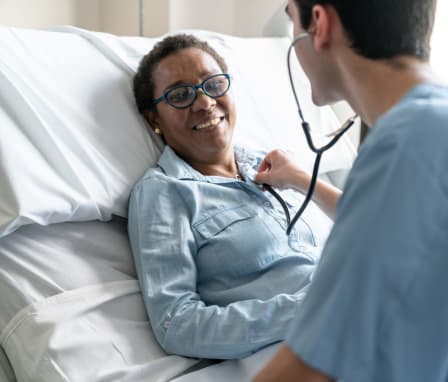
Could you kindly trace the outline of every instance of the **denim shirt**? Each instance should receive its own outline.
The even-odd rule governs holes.
[[[158,167],[150,169],[135,186],[131,195],[129,213],[129,235],[145,305],[155,336],[166,352],[193,357],[226,359],[243,357],[267,345],[284,339],[288,325],[302,301],[320,253],[320,242],[306,221],[301,219],[289,237],[285,235],[286,222],[282,208],[276,200],[252,181],[263,158],[243,149],[235,148],[236,160],[245,181],[217,176],[204,176],[178,157],[171,148],[166,147],[158,162]]]

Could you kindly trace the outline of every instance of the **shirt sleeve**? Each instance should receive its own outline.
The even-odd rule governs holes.
[[[197,279],[197,270],[195,259],[198,248],[190,224],[190,211],[182,196],[176,191],[176,187],[171,183],[157,179],[143,181],[133,191],[130,202],[129,219],[129,234],[143,296],[150,321],[156,338],[166,352],[192,357],[221,359],[240,358],[276,341],[284,340],[287,328],[303,298],[303,292],[295,295],[280,294],[266,301],[253,299],[235,302],[226,306],[208,305],[202,301],[196,287]]]
[[[433,200],[442,200],[441,189],[435,183],[435,179],[444,175],[435,173],[435,168],[442,168],[437,163],[437,157],[431,159],[431,149],[420,142],[400,136],[379,132],[373,145],[369,140],[361,151],[351,174],[339,205],[335,222],[307,295],[291,326],[286,340],[288,347],[309,365],[336,379],[345,381],[389,381],[402,379],[394,379],[393,362],[388,353],[394,336],[403,335],[395,343],[402,347],[396,354],[405,352],[406,336],[404,330],[399,334],[387,329],[393,320],[404,319],[406,315],[400,313],[407,295],[416,281],[422,259],[421,254],[428,253],[428,248],[424,249],[424,243],[431,243],[431,238],[441,233],[442,225],[428,227],[428,222],[435,221],[440,205]],[[394,327],[406,328],[403,320],[401,324]],[[388,371],[392,377],[387,379]]]

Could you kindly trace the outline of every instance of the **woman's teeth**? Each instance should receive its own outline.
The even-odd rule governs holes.
[[[200,124],[196,126],[196,130],[199,130],[211,127],[212,126],[217,125],[220,121],[221,118],[218,117],[204,123]]]

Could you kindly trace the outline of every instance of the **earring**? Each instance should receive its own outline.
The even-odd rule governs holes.
[[[154,132],[158,135],[162,134],[161,133],[161,130],[159,128],[155,128]]]

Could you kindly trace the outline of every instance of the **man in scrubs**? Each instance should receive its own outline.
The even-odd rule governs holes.
[[[313,99],[316,104],[322,105],[345,99],[371,128],[351,171],[342,196],[338,198],[318,185],[317,193],[320,203],[335,207],[335,222],[307,295],[291,326],[285,342],[274,357],[255,378],[256,382],[269,381],[326,382],[330,381],[361,382],[447,382],[448,376],[448,88],[439,84],[428,67],[429,44],[437,0],[289,0],[286,11],[294,24],[294,35],[307,32],[295,45],[295,52],[311,82]],[[267,156],[260,167],[257,181],[280,187],[304,191],[310,178],[281,151],[274,151]]]

